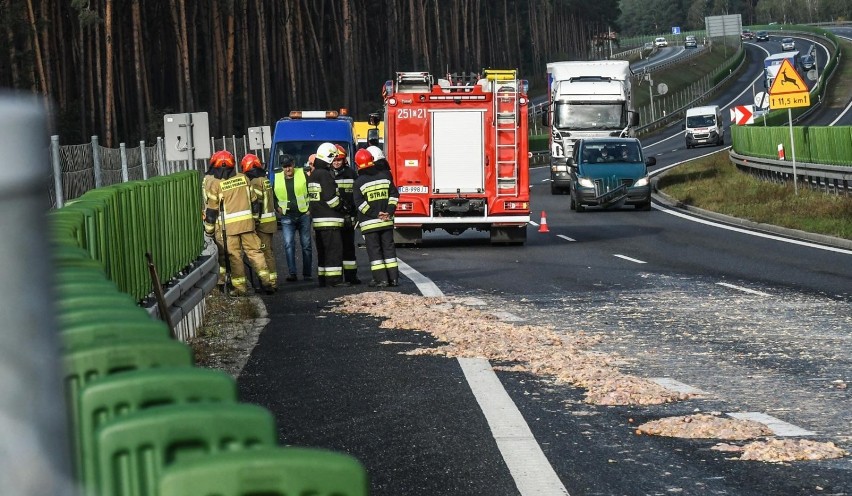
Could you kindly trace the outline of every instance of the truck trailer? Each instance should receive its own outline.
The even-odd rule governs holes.
[[[400,72],[384,86],[385,153],[392,167],[392,174],[400,194],[395,216],[394,240],[401,244],[421,243],[424,231],[444,230],[456,236],[469,229],[489,232],[491,243],[524,243],[530,218],[528,132],[528,82],[518,79],[516,70],[486,70],[483,77],[476,76],[465,80],[453,77],[437,78],[426,72]]]
[[[604,137],[633,137],[635,127],[638,123],[638,114],[634,108],[632,86],[632,73],[628,61],[614,60],[568,61],[547,63],[548,110],[542,116],[543,125],[550,127],[549,147],[551,154],[551,194],[569,193],[571,181],[566,159],[572,155],[574,142],[581,138]]]

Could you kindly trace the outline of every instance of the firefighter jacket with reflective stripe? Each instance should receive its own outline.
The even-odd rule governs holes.
[[[294,168],[294,175],[293,179],[296,204],[300,213],[304,213],[308,212],[309,206],[308,198],[307,179],[303,168],[299,167]],[[276,173],[274,177],[274,191],[275,201],[281,209],[283,214],[287,215],[289,201],[285,173],[282,171]]]
[[[249,179],[253,195],[257,200],[260,206],[258,221],[256,227],[257,232],[272,234],[277,231],[277,222],[274,197],[271,184],[266,175],[266,171],[261,168],[252,168],[246,175]]]
[[[362,234],[374,231],[384,230],[393,228],[393,218],[398,200],[398,191],[392,180],[389,172],[377,170],[373,166],[360,170],[353,189],[353,196],[358,215],[359,223]],[[388,212],[392,217],[386,221],[379,218],[379,212]]]
[[[337,185],[327,164],[319,159],[315,159],[314,169],[311,173],[308,182],[308,191],[310,202],[310,212],[312,219],[312,225],[314,229],[338,229],[343,226],[344,220],[342,210],[343,206],[337,190]]]
[[[233,168],[211,168],[205,174],[203,178],[202,185],[205,198],[205,202],[204,223],[210,226],[212,233],[212,226],[216,224],[219,219],[220,197],[220,184],[223,179],[227,179],[233,177],[236,172]]]
[[[224,209],[220,213],[224,221],[227,236],[251,232],[255,231],[255,220],[252,210],[252,203],[258,199],[252,195],[252,191],[245,175],[238,173],[229,179],[222,179],[218,184],[214,184],[211,188],[223,204]]]
[[[343,212],[347,215],[354,215],[355,213],[353,194],[353,190],[356,174],[354,170],[344,164],[339,168],[332,167],[331,172],[333,173],[338,189],[338,193],[344,206]]]

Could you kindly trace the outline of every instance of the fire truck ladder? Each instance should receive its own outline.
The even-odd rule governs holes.
[[[495,150],[497,178],[497,196],[518,196],[518,95],[519,89],[515,70],[485,70],[485,77],[490,82],[493,95],[493,107],[495,138]]]

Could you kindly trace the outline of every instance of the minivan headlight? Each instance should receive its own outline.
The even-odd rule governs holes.
[[[634,184],[634,187],[639,187],[646,186],[649,182],[649,176],[644,176],[636,181]]]
[[[581,186],[589,188],[593,188],[595,186],[593,181],[587,178],[583,177],[578,177],[578,182]]]

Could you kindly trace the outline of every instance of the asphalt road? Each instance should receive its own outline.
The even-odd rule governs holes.
[[[791,239],[772,233],[755,233],[714,219],[700,219],[656,202],[651,213],[631,210],[571,212],[567,196],[550,196],[546,169],[536,167],[532,174],[534,219],[546,211],[549,233],[530,225],[526,246],[491,246],[485,234],[469,232],[456,237],[441,233],[427,235],[422,246],[398,249],[407,273],[399,292],[419,293],[411,277],[427,277],[443,294],[475,298],[483,310],[524,323],[550,325],[567,335],[580,331],[601,337],[600,351],[620,354],[625,372],[649,378],[662,378],[703,391],[700,398],[663,406],[603,407],[583,403],[583,391],[524,373],[496,371],[499,389],[490,391],[495,398],[506,393],[547,462],[528,469],[535,474],[555,474],[558,484],[545,491],[534,490],[504,447],[507,440],[493,420],[461,360],[399,353],[437,343],[428,334],[380,328],[375,318],[325,313],[333,297],[370,290],[365,287],[322,289],[304,282],[286,284],[277,295],[264,297],[271,319],[238,381],[241,400],[265,405],[276,416],[281,443],[342,450],[358,457],[370,472],[373,495],[500,495],[529,494],[614,495],[852,495],[852,463],[849,459],[781,464],[739,461],[710,448],[717,440],[687,440],[634,435],[635,425],[647,420],[699,412],[766,414],[785,423],[789,433],[808,431],[807,438],[834,442],[852,451],[852,413],[849,390],[838,385],[852,381],[852,250]],[[658,169],[718,148],[685,150],[678,125],[644,141],[648,150],[658,157]],[[759,56],[755,64],[717,102],[727,107],[742,100],[761,69]],[[358,252],[362,280],[369,278],[364,250]]]

